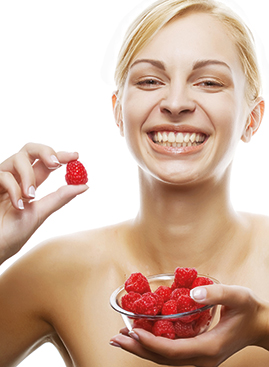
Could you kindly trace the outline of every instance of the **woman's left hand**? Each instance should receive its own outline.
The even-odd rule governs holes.
[[[213,367],[218,366],[225,360],[238,351],[249,345],[256,345],[269,350],[269,327],[268,323],[269,315],[269,304],[260,300],[250,289],[238,286],[216,285],[207,286],[196,288],[192,295],[195,301],[204,304],[217,304],[221,305],[221,314],[220,319],[217,325],[209,331],[192,338],[172,340],[161,337],[157,337],[147,331],[140,329],[135,329],[128,333],[128,329],[122,329],[121,334],[114,336],[111,340],[111,345],[118,346],[127,351],[140,357],[154,362],[161,365],[180,366],[190,365],[200,367]]]

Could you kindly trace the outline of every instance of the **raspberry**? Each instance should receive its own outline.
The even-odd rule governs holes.
[[[194,288],[200,286],[212,284],[215,283],[212,280],[206,277],[197,277],[192,284],[192,287],[190,288]]]
[[[194,330],[196,332],[196,336],[197,335],[204,331],[209,327],[211,319],[212,319],[211,312],[210,308],[209,310],[203,311],[203,312],[199,314],[199,318],[195,321]]]
[[[82,163],[76,160],[69,162],[66,167],[66,172],[65,179],[68,185],[75,185],[86,184],[88,181],[87,172],[85,168]]]
[[[134,312],[134,308],[133,306],[134,302],[140,298],[141,298],[141,295],[139,293],[131,292],[122,297],[121,300],[122,308],[128,311]]]
[[[197,277],[197,272],[195,268],[183,268],[177,267],[179,268],[176,268],[174,273],[175,277],[175,282],[178,288],[189,288],[193,285],[192,284]]]
[[[171,299],[176,300],[182,295],[188,295],[189,297],[190,291],[188,288],[176,288],[171,294],[170,300]]]
[[[154,322],[146,319],[135,319],[133,323],[133,328],[141,328],[147,331],[152,332],[153,323]]]
[[[196,303],[190,296],[186,295],[182,294],[184,295],[179,296],[177,302],[177,307],[178,313],[183,313],[188,312],[192,310],[197,308]]]
[[[164,302],[164,297],[160,294],[158,294],[154,292],[155,293],[151,293],[152,296],[156,299],[157,305],[158,313],[162,313],[161,312]]]
[[[180,321],[176,321],[174,324],[174,329],[177,337],[182,338],[188,338],[196,335],[198,334],[194,331],[192,323],[189,323],[187,324]]]
[[[171,289],[167,286],[159,286],[155,291],[154,293],[159,295],[163,296],[163,298],[164,302],[165,302],[169,300],[171,295]]]
[[[176,334],[175,331],[174,326],[172,322],[167,320],[159,320],[155,322],[152,329],[152,333],[156,336],[162,336],[171,339],[175,339]]]
[[[177,309],[178,313],[183,313],[196,310],[199,306],[190,296],[186,295],[182,295],[178,298],[177,303]],[[189,323],[198,318],[199,317],[199,313],[196,313],[194,314],[182,317],[181,320],[184,323]]]
[[[138,314],[149,315],[156,315],[158,312],[158,308],[156,298],[150,293],[146,293],[141,296],[141,298],[134,302],[133,306],[134,310],[134,313]]]
[[[177,311],[177,302],[174,300],[170,300],[165,303],[164,304],[162,308],[162,315],[167,315],[179,313]]]
[[[150,287],[147,278],[142,274],[140,273],[132,273],[125,283],[125,289],[128,293],[132,291],[136,293],[139,293],[141,294],[152,291],[150,289]]]

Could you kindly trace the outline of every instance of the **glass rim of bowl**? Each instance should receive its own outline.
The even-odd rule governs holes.
[[[182,318],[188,316],[196,314],[201,313],[217,305],[212,304],[201,307],[194,310],[181,313],[165,315],[158,314],[154,315],[136,314],[132,312],[128,311],[124,309],[118,304],[117,299],[118,294],[125,289],[124,284],[119,287],[111,294],[110,299],[110,304],[113,309],[123,315],[125,315],[131,318],[144,318],[148,320],[158,320]],[[154,279],[163,280],[170,280],[174,278],[174,273],[164,273],[162,274],[151,275],[146,277],[149,281]],[[197,277],[206,277],[212,280],[217,284],[221,284],[218,280],[213,277],[206,275],[202,274],[198,274]]]

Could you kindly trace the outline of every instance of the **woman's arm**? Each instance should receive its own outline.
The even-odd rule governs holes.
[[[249,345],[254,345],[262,347],[269,350],[269,304],[257,298],[250,289],[239,286],[211,285],[209,286],[196,288],[199,298],[193,297],[196,301],[205,304],[221,304],[221,315],[219,323],[211,330],[193,338],[185,339],[171,340],[160,337],[156,337],[152,334],[142,329],[136,329],[128,334],[126,329],[121,330],[121,334],[116,336],[111,339],[112,345],[119,346],[125,350],[134,354],[142,358],[150,360],[160,365],[183,366],[187,365],[211,367],[218,365],[238,351]]]
[[[38,201],[32,201],[35,196],[35,191],[42,182],[44,182],[51,172],[67,162],[78,158],[78,153],[73,153],[61,152],[57,153],[51,148],[47,146],[39,144],[29,143],[22,148],[18,153],[9,158],[0,165],[0,264],[10,257],[17,253],[41,224],[45,221],[47,217],[70,201],[77,195],[82,193],[89,188],[85,185],[73,186],[65,186]]]

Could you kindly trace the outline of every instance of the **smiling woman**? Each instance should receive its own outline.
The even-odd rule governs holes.
[[[257,131],[263,118],[264,101],[260,94],[261,85],[252,38],[248,28],[229,10],[213,0],[160,0],[149,7],[130,27],[120,52],[116,72],[117,89],[112,98],[116,124],[138,166],[140,193],[140,207],[134,219],[48,240],[21,257],[0,276],[0,367],[14,366],[25,363],[32,352],[47,342],[55,345],[67,367],[109,366],[114,367],[133,366],[150,367],[152,361],[161,365],[243,367],[256,364],[267,366],[269,362],[269,320],[268,259],[269,217],[235,211],[230,201],[230,179],[235,152],[239,142],[249,142]],[[132,273],[137,272],[147,275],[170,272],[177,267],[192,267],[219,280],[222,284],[208,285],[197,289],[190,294],[198,304],[219,304],[222,308],[221,317],[211,330],[194,338],[170,340],[155,336],[142,329],[135,329],[129,333],[124,328],[120,334],[113,337],[124,324],[109,306],[109,297]],[[48,216],[79,194],[87,190],[87,186],[65,186],[40,200],[33,200],[36,189],[53,172],[62,165],[78,158],[78,153],[58,152],[45,145],[28,143],[18,152],[0,164],[0,258],[2,262],[19,250]],[[103,104],[96,109],[96,104],[90,111],[100,137],[100,125],[102,129],[101,149],[99,137],[91,161],[101,158],[100,150],[106,150],[106,160],[118,145],[115,137],[110,153],[104,141],[105,137]],[[106,162],[98,171],[106,171],[104,177],[105,187],[97,199],[96,205],[103,215],[110,208],[104,195],[110,190],[115,173]],[[95,212],[90,217],[84,207],[69,214],[71,219],[94,220]],[[97,85],[94,66],[90,74],[91,85]],[[127,204],[132,200],[132,192],[128,191]],[[77,139],[74,125],[71,136]],[[124,199],[121,191],[116,199]],[[107,206],[100,205],[100,196]],[[68,224],[59,217],[59,223]],[[87,149],[92,149],[87,140]]]

